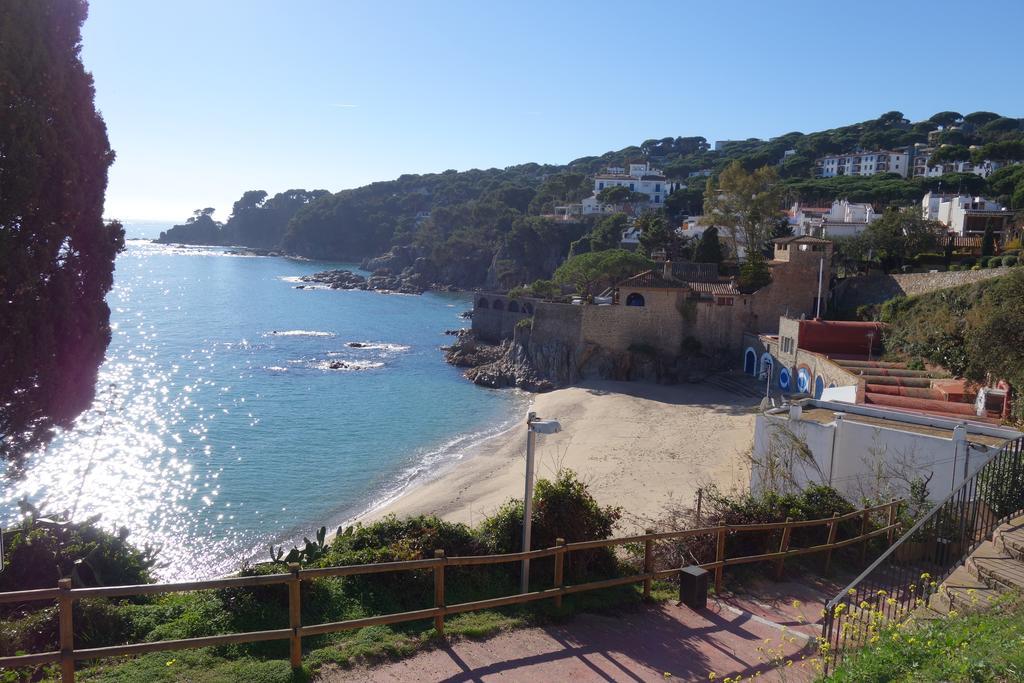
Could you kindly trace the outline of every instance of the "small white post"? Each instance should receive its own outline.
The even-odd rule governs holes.
[[[523,552],[530,552],[531,537],[534,478],[534,466],[536,435],[531,425],[536,419],[535,412],[529,412],[527,420],[527,449],[525,481],[523,527]],[[529,559],[523,559],[521,573],[521,593],[528,593],[529,571]]]

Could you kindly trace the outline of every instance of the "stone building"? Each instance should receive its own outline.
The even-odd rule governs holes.
[[[563,354],[562,365],[580,362],[590,354],[601,352],[617,354],[640,350],[656,353],[660,358],[673,359],[697,342],[706,353],[739,351],[745,333],[777,333],[781,316],[813,316],[816,311],[819,274],[829,272],[832,249],[831,241],[802,236],[774,240],[774,258],[768,262],[772,282],[752,293],[741,292],[733,279],[719,276],[716,264],[666,263],[620,282],[611,305],[575,305],[534,300],[513,301],[502,295],[481,294],[476,297],[472,326],[478,337],[491,343],[514,337],[517,331],[528,325],[529,353]]]

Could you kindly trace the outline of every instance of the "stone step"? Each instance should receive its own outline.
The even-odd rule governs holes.
[[[976,611],[984,609],[1001,592],[980,581],[965,565],[956,569],[930,598],[928,604],[929,608],[941,614],[948,614],[951,609],[963,613]]]
[[[965,565],[972,575],[991,588],[1000,591],[1020,590],[1024,592],[1024,563],[1000,549],[991,541],[985,541],[968,559]]]
[[[1024,562],[1024,516],[1021,516],[997,528],[993,534],[993,542],[997,550],[999,550],[1020,561]]]

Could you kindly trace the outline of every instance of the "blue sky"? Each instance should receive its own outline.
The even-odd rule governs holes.
[[[529,161],[559,163],[664,136],[704,135],[708,140],[771,136],[795,130],[807,132],[864,120],[894,108],[917,120],[942,110],[987,110],[1024,117],[1019,27],[1024,23],[1024,2],[759,2],[498,2],[463,1],[383,2],[220,0],[93,0],[84,31],[83,60],[96,79],[98,103],[118,157],[111,171],[105,214],[123,219],[184,219],[195,207],[215,206],[222,221],[241,192],[250,189],[324,188],[334,191],[408,173],[506,166]]]

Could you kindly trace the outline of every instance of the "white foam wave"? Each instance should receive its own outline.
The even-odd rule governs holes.
[[[336,336],[333,332],[305,330],[291,330],[279,331],[275,330],[264,334],[264,336],[277,336],[290,337],[297,336],[320,337],[332,337]]]
[[[393,343],[379,342],[361,342],[357,341],[346,344],[349,348],[359,351],[364,350],[373,350],[390,352],[395,353],[408,351],[411,347],[407,345]]]
[[[327,371],[354,371],[367,370],[379,368],[384,366],[384,362],[364,361],[320,361],[310,365],[314,368]]]

